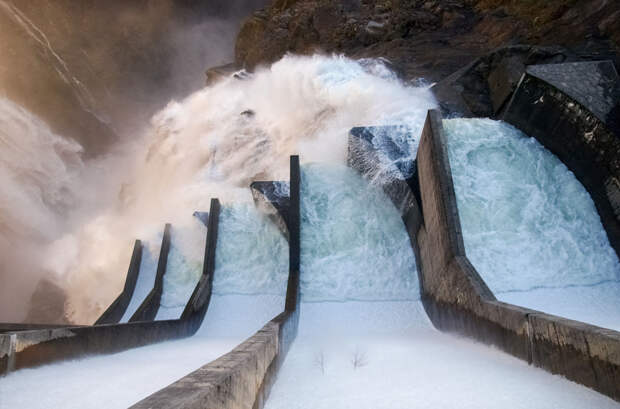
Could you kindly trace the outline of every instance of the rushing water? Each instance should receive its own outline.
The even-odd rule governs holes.
[[[302,167],[301,211],[302,251],[301,256],[302,296],[298,336],[289,351],[265,405],[265,409],[348,408],[388,409],[408,408],[573,408],[617,408],[614,401],[586,388],[545,372],[495,349],[433,330],[419,299],[414,255],[398,212],[383,192],[363,181],[354,171],[341,167],[312,165]],[[331,301],[313,303],[319,295]]]
[[[62,362],[31,369],[24,369],[11,373],[0,381],[0,409],[27,408],[125,408],[173,382],[192,371],[226,353],[263,326],[268,321],[283,311],[288,267],[288,246],[284,237],[270,221],[249,205],[223,206],[220,217],[213,294],[205,319],[197,334],[190,338],[151,345],[115,354]],[[197,228],[184,231],[171,230],[171,243],[178,242],[183,249],[169,259],[167,275],[172,277],[165,282],[159,319],[178,318],[200,274],[202,265],[195,265],[196,253],[187,249],[201,247],[201,260],[204,253],[204,226],[196,221]],[[196,235],[203,238],[199,243],[183,245],[184,240]],[[32,385],[37,385],[37,394],[32,393]],[[134,298],[139,297],[142,292],[135,292]],[[248,257],[241,257],[247,251]]]
[[[620,330],[620,262],[610,245],[591,197],[570,171],[553,155],[542,147],[535,139],[527,137],[508,124],[486,119],[455,119],[444,121],[457,200],[467,255],[486,282],[499,299],[551,313]]]
[[[398,212],[379,188],[369,186],[356,171],[341,165],[327,165],[311,164],[302,167],[301,182],[301,291],[303,301],[386,300],[410,300],[419,298],[419,293],[415,262],[411,252],[411,246]]]

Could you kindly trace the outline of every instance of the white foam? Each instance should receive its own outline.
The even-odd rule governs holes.
[[[365,409],[482,408],[525,409],[618,408],[616,402],[587,388],[528,365],[524,362],[487,346],[438,332],[429,327],[419,302],[399,303],[304,303],[301,307],[299,335],[288,353],[264,409],[335,409],[348,408]],[[354,369],[355,356],[360,365]]]
[[[355,171],[341,165],[310,164],[302,166],[301,201],[301,292],[304,301],[347,300],[414,300],[420,297],[414,255],[399,213],[381,189],[370,185]]]
[[[591,197],[570,171],[553,155],[542,147],[535,139],[527,137],[506,123],[484,119],[454,119],[444,121],[457,200],[467,255],[491,289],[502,300],[513,300],[524,306],[575,319],[592,319],[599,325],[620,329],[620,305],[617,301],[620,278],[620,262],[610,245]],[[551,296],[545,302],[542,293]],[[580,300],[569,297],[578,293]]]
[[[182,340],[165,342],[114,354],[61,362],[36,368],[18,370],[0,379],[0,409],[26,408],[31,409],[61,408],[66,409],[108,408],[125,408],[133,404],[231,350],[283,310],[284,302],[283,296],[243,296],[237,295],[213,296],[202,327],[195,336]]]

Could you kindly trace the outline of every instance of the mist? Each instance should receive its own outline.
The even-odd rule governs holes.
[[[65,322],[68,318],[64,312],[70,301],[66,294],[77,280],[62,273],[84,256],[74,250],[79,247],[73,240],[86,240],[79,245],[96,247],[109,241],[120,241],[128,248],[134,237],[130,234],[109,235],[94,228],[97,215],[122,204],[123,181],[136,164],[135,156],[152,115],[174,98],[179,99],[204,86],[206,68],[232,62],[235,36],[242,19],[267,1],[206,2],[202,1],[76,1],[64,0],[51,2],[0,0],[0,7],[0,63],[0,174],[3,180],[0,190],[0,278],[0,321]],[[127,267],[126,260],[101,252],[88,254],[89,262],[97,266],[105,264],[112,277],[122,277]],[[116,291],[119,280],[83,272],[92,279],[94,289],[101,283],[108,297]],[[74,234],[85,224],[91,225],[89,233]],[[55,314],[40,312],[54,310]]]

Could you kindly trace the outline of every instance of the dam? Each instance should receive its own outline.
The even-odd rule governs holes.
[[[165,408],[416,407],[618,407],[620,350],[618,290],[620,263],[599,213],[599,204],[572,170],[539,142],[507,122],[483,118],[443,118],[431,87],[405,85],[380,61],[357,61],[342,57],[286,57],[269,68],[249,75],[227,77],[160,111],[140,153],[135,178],[125,188],[125,206],[96,217],[78,236],[88,243],[95,228],[105,228],[107,236],[134,233],[134,247],[106,249],[110,255],[125,254],[126,285],[100,316],[81,325],[36,326],[3,323],[0,335],[0,408],[101,407]],[[73,308],[92,308],[75,297]],[[86,254],[100,250],[96,243]]]

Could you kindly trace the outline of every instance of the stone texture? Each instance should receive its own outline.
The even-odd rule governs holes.
[[[327,54],[342,53],[355,58],[388,58],[404,79],[411,80],[422,77],[430,81],[439,81],[479,57],[497,48],[524,42],[537,45],[560,44],[589,59],[605,56],[615,58],[620,38],[615,29],[619,24],[609,17],[620,11],[620,4],[608,1],[600,7],[592,7],[592,1],[565,4],[560,0],[551,0],[536,6],[529,2],[518,2],[507,0],[430,0],[411,1],[397,0],[373,1],[347,0],[274,0],[270,6],[253,14],[242,26],[236,42],[235,63],[252,70],[259,65],[268,65],[288,53],[307,54],[319,51]]]

